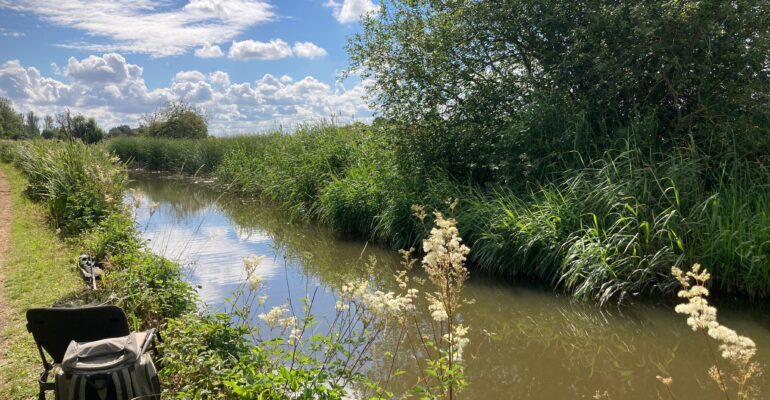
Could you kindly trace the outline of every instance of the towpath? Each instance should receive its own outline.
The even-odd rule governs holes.
[[[0,168],[0,366],[4,365],[6,356],[5,352],[7,351],[2,334],[2,328],[5,327],[6,321],[7,311],[4,294],[5,280],[3,263],[8,251],[10,243],[9,239],[12,214],[11,211],[11,197],[10,188],[5,176],[4,171]],[[0,375],[0,387],[4,386],[2,375]]]

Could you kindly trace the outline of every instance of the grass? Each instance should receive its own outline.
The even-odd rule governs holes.
[[[582,299],[621,300],[631,295],[672,292],[677,284],[668,272],[670,267],[702,262],[714,273],[713,284],[723,292],[734,292],[757,298],[770,295],[770,168],[760,163],[735,160],[724,164],[722,174],[714,174],[715,159],[700,152],[695,145],[654,152],[628,139],[597,157],[589,157],[572,151],[544,171],[513,179],[520,171],[507,178],[482,184],[457,180],[447,170],[423,168],[404,157],[396,140],[381,126],[306,126],[292,134],[278,133],[197,141],[141,138],[125,138],[107,144],[123,160],[134,159],[142,165],[154,166],[156,154],[185,154],[160,160],[175,159],[173,170],[203,172],[202,165],[188,160],[215,159],[204,155],[216,151],[218,164],[206,164],[207,173],[240,193],[269,200],[286,210],[290,218],[314,219],[338,231],[389,244],[396,248],[418,247],[425,233],[412,215],[412,204],[446,212],[449,197],[460,200],[456,214],[462,234],[470,246],[472,267],[499,276],[537,280]],[[140,156],[126,149],[144,148]]]
[[[37,391],[36,379],[41,367],[40,360],[32,336],[26,330],[25,311],[29,308],[47,306],[82,289],[82,283],[74,268],[78,251],[72,244],[61,240],[49,226],[45,207],[31,202],[22,194],[28,182],[19,172],[8,164],[0,164],[11,187],[12,197],[13,218],[10,234],[10,247],[2,268],[6,278],[4,290],[8,307],[8,325],[2,328],[2,334],[6,341],[3,350],[6,362],[0,368],[0,372],[6,385],[0,389],[0,398],[9,399],[35,398]]]

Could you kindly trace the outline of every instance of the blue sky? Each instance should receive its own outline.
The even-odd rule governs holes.
[[[0,96],[11,99],[18,110],[33,110],[40,114],[53,114],[67,108],[96,118],[106,128],[125,123],[136,127],[141,117],[168,101],[182,99],[201,107],[209,115],[211,133],[222,135],[266,130],[279,125],[290,128],[299,123],[327,118],[334,113],[341,120],[368,120],[372,114],[365,100],[366,84],[354,77],[340,82],[339,73],[347,67],[346,38],[360,29],[359,18],[377,7],[371,0],[305,0],[283,1],[249,0],[191,0],[169,1],[127,0],[0,0]]]

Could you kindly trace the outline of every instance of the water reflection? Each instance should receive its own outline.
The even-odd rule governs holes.
[[[473,276],[463,294],[476,302],[463,308],[462,318],[465,325],[472,327],[467,355],[467,374],[472,384],[463,397],[471,399],[560,399],[591,398],[598,391],[608,391],[613,399],[648,399],[667,398],[655,375],[674,376],[674,394],[681,399],[721,399],[715,385],[705,373],[712,363],[701,336],[693,334],[671,308],[640,304],[621,309],[601,310],[592,304],[579,304],[552,293],[504,284],[493,279]],[[380,267],[371,278],[375,285],[386,290],[395,290],[392,273],[399,264],[396,253],[374,245],[342,238],[318,226],[289,223],[281,213],[264,204],[235,196],[223,194],[186,180],[168,179],[157,176],[140,176],[131,184],[147,197],[144,206],[137,211],[137,219],[154,250],[191,266],[189,280],[199,286],[202,299],[213,308],[225,306],[227,297],[243,281],[242,257],[253,254],[268,256],[258,271],[266,281],[269,306],[282,304],[290,298],[297,304],[303,295],[317,291],[314,312],[322,317],[333,313],[334,289],[353,276],[359,277],[365,273],[362,260],[371,255],[376,256]],[[755,339],[759,348],[758,361],[769,364],[770,320],[766,311],[721,307],[719,316],[725,324]],[[417,378],[414,370],[390,383],[394,389],[409,387]],[[385,374],[387,360],[374,359],[372,374]],[[396,337],[385,337],[380,344],[380,354],[392,349]],[[770,395],[770,384],[766,377],[760,377],[760,384],[765,395]],[[160,203],[151,219],[149,202]],[[410,362],[405,358],[400,360],[407,369]]]

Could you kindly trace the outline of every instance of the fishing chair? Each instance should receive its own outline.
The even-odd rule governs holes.
[[[45,392],[55,390],[55,382],[48,381],[51,371],[60,364],[71,341],[82,342],[90,342],[110,338],[114,338],[129,335],[130,330],[127,318],[123,310],[119,306],[104,306],[73,308],[41,308],[29,309],[26,314],[28,331],[33,335],[43,364],[43,370],[39,377],[39,400],[45,400]],[[156,352],[154,340],[155,336],[155,328],[142,332],[137,332],[138,343],[142,343],[142,354],[152,345],[152,350]],[[51,360],[46,357],[47,352]]]

